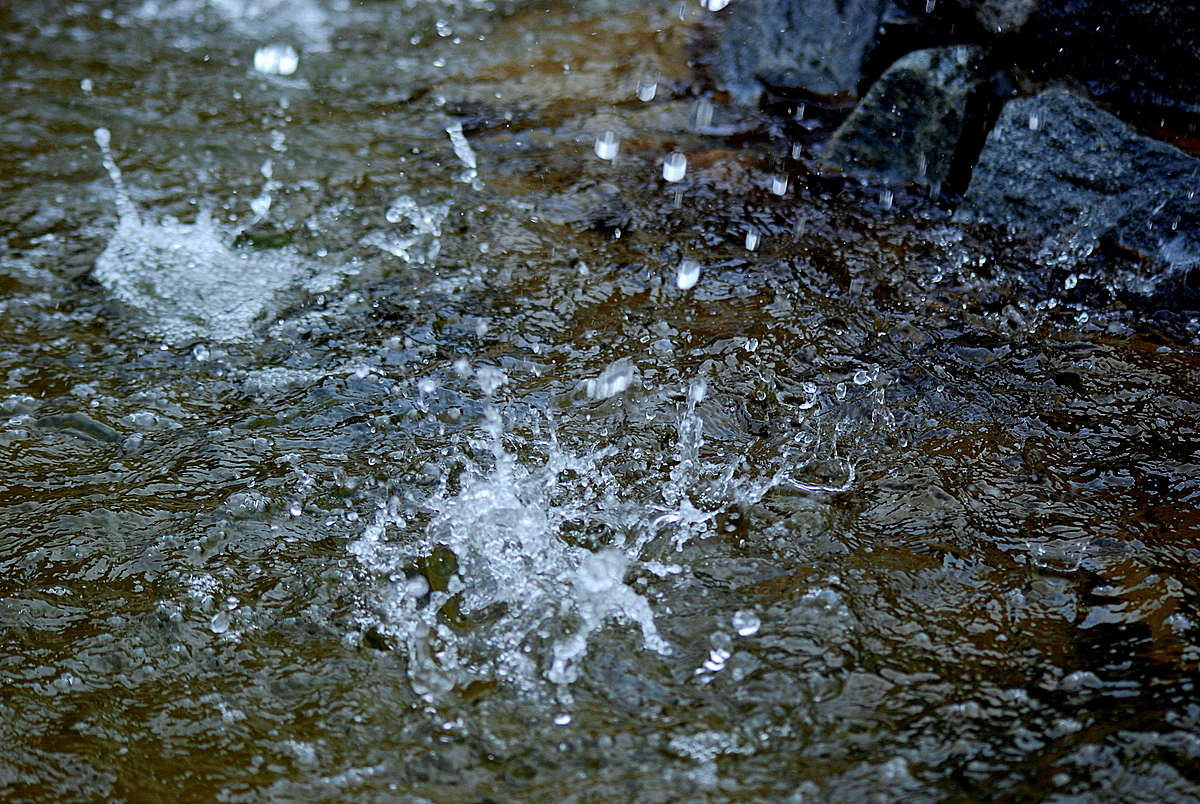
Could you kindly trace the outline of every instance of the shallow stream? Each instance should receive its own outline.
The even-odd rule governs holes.
[[[817,115],[786,120],[732,105],[705,81],[703,45],[714,14],[691,2],[124,0],[3,5],[0,14],[0,796],[4,801],[653,802],[1200,801],[1200,509],[1200,324],[1082,293],[1099,280],[1064,269],[1064,254],[950,220],[947,210],[917,192],[883,190],[815,175],[810,166],[830,123]]]

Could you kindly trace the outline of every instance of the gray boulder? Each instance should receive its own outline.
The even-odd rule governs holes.
[[[964,136],[974,97],[983,84],[980,66],[983,50],[977,47],[960,46],[918,50],[901,58],[885,71],[828,141],[821,166],[855,175],[896,183],[913,182],[938,187],[948,180],[966,145]]]
[[[733,6],[717,49],[715,68],[720,77],[739,101],[746,102],[756,99],[765,87],[787,95],[805,97],[828,106],[849,106],[856,99],[864,62],[873,47],[888,0],[743,0]]]
[[[1200,160],[1164,143],[1139,134],[1121,120],[1087,100],[1063,89],[1051,89],[1033,97],[1010,100],[986,141],[956,217],[962,221],[976,221],[1008,226],[1041,235],[1053,242],[1070,243],[1075,254],[1086,255],[1102,240],[1154,267],[1159,276],[1200,265]]]

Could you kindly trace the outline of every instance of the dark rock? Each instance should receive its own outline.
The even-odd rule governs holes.
[[[983,53],[982,48],[962,46],[915,51],[898,60],[874,83],[861,102],[831,137],[821,162],[824,167],[896,183],[913,182],[938,186],[947,181],[956,165],[961,164],[963,149],[970,148],[969,158],[973,158],[978,149],[970,147],[964,135],[975,95],[983,84],[981,64]]]
[[[789,97],[798,97],[835,107],[849,106],[856,98],[863,76],[862,67],[874,44],[889,0],[743,0],[733,7],[719,43],[715,67],[718,74],[737,99],[744,102],[756,99],[764,88]]]
[[[1190,269],[1200,263],[1200,160],[1164,143],[1145,137],[1111,114],[1087,100],[1063,89],[1051,89],[1033,97],[1009,101],[988,137],[956,218],[1004,225],[1038,234],[1060,244],[1068,244],[1076,255],[1085,256],[1103,241],[1151,265],[1161,275]]]
[[[979,26],[991,34],[1002,36],[1012,34],[1020,30],[1029,20],[1040,5],[1040,0],[955,0],[960,7],[972,13]]]

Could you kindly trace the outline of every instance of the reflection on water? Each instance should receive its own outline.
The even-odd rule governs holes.
[[[1044,253],[994,232],[954,225],[928,199],[813,176],[807,162],[827,123],[812,115],[794,128],[729,104],[688,65],[691,41],[711,23],[711,4],[256,3],[141,2],[29,6],[4,12],[1,214],[0,485],[4,547],[0,554],[0,786],[5,800],[390,801],[1190,801],[1200,797],[1200,711],[1194,687],[1200,655],[1196,322],[1177,312],[1148,313],[1088,297]]]

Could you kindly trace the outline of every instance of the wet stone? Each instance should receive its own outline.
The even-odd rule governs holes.
[[[963,137],[979,125],[970,118],[976,93],[980,91],[982,48],[964,46],[915,51],[898,60],[872,85],[861,102],[832,135],[821,158],[822,166],[865,178],[894,183],[917,183],[938,188],[946,182],[966,158],[974,157],[970,141]]]
[[[1076,254],[1087,255],[1106,240],[1150,265],[1153,273],[1140,279],[1131,289],[1150,293],[1161,279],[1186,272],[1200,263],[1200,201],[1195,190],[1200,177],[1200,160],[1164,143],[1143,136],[1111,114],[1071,92],[1053,88],[1033,97],[1010,101],[989,136],[956,216],[961,220],[981,221],[1026,230],[1054,242],[1068,242]]]

